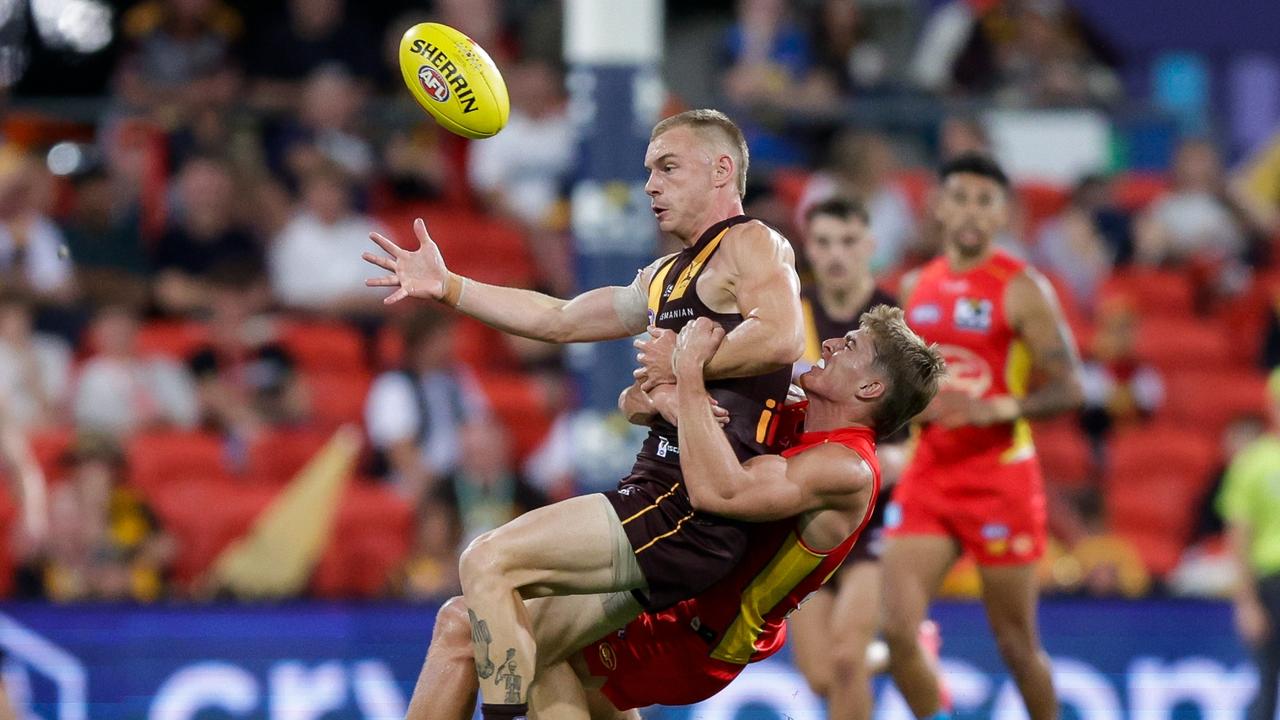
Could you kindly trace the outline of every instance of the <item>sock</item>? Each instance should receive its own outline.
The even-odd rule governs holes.
[[[942,710],[929,717],[923,720],[951,720],[951,716],[946,710]]]
[[[527,720],[528,708],[527,703],[515,704],[491,704],[485,703],[481,705],[481,712],[483,720]]]

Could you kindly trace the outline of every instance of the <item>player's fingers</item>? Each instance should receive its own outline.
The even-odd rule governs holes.
[[[369,287],[398,287],[400,284],[398,277],[394,275],[390,275],[388,276],[384,276],[366,279],[365,284]]]
[[[633,377],[638,380],[644,378],[647,374],[645,368],[638,368],[633,371]]]
[[[425,222],[422,218],[416,218],[414,225],[415,234],[421,245],[424,246],[433,242],[428,232]]]
[[[643,380],[641,384],[641,390],[644,392],[648,392],[660,384],[655,380],[646,376]]]
[[[374,265],[389,271],[394,272],[397,270],[395,261],[391,258],[365,251],[362,255],[362,259]]]
[[[647,329],[647,333],[652,337],[656,338],[661,337],[663,330],[654,325],[649,325]]]
[[[398,257],[403,253],[403,249],[381,234],[376,232],[371,232],[369,238],[393,257]]]
[[[390,305],[406,298],[409,294],[405,288],[402,287],[383,300],[385,304]]]

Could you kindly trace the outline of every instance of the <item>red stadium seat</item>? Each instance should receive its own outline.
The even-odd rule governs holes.
[[[551,411],[539,386],[527,377],[515,374],[482,374],[480,378],[480,383],[494,411],[511,434],[513,451],[517,459],[523,459],[536,449],[548,432],[554,419]]]
[[[1152,573],[1163,575],[1172,569],[1190,535],[1195,516],[1195,507],[1210,480],[1209,473],[1218,459],[1217,445],[1204,432],[1171,425],[1159,424],[1151,427],[1135,428],[1118,433],[1110,444],[1105,492],[1109,523],[1115,532],[1133,541]]]
[[[452,270],[478,281],[505,285],[526,286],[535,278],[534,266],[522,231],[508,222],[477,213],[461,213],[455,209],[432,212],[425,218],[432,236]]]
[[[291,322],[282,327],[281,337],[282,343],[294,356],[303,372],[325,371],[366,372],[367,368],[364,341],[359,332],[350,326],[341,323]]]
[[[1104,297],[1115,294],[1125,296],[1131,299],[1142,316],[1161,315],[1189,316],[1194,312],[1195,290],[1193,279],[1187,274],[1166,270],[1137,269],[1115,273],[1104,285],[1100,294]]]
[[[798,168],[784,168],[775,171],[772,176],[774,193],[785,203],[790,213],[795,213],[813,176],[808,171]]]
[[[341,424],[350,422],[361,423],[365,401],[372,381],[370,374],[363,372],[329,371],[308,372],[305,378],[310,394],[312,414],[315,420],[325,427],[334,427]]]
[[[1222,326],[1211,320],[1174,316],[1151,316],[1141,318],[1138,332],[1137,347],[1138,356],[1166,371],[1212,367],[1220,368],[1232,366],[1234,357],[1230,339]]]
[[[408,502],[385,487],[361,482],[348,487],[341,502],[332,540],[319,562],[312,579],[311,588],[319,596],[329,598],[354,597],[369,598],[378,596],[385,590],[390,576],[403,562],[409,551],[414,526],[413,511]]]
[[[150,321],[141,326],[137,338],[139,353],[144,356],[157,355],[180,361],[184,361],[210,340],[210,333],[207,326],[198,322],[175,320]],[[87,356],[95,354],[98,350],[99,344],[92,329],[86,335],[82,344],[83,354]]]
[[[1095,471],[1092,451],[1087,440],[1073,418],[1049,423],[1037,423],[1034,428],[1035,447],[1047,482],[1061,487],[1079,488],[1089,485],[1093,479]]]
[[[42,430],[31,434],[29,438],[29,443],[36,461],[42,469],[47,481],[52,482],[60,480],[65,473],[62,460],[69,449],[74,438],[74,429],[67,427]]]
[[[935,186],[935,175],[931,170],[924,168],[903,169],[893,178],[893,182],[906,196],[913,212],[918,217],[924,215],[927,211],[929,196]]]
[[[1166,377],[1166,403],[1161,415],[1179,425],[1204,429],[1216,437],[1226,425],[1235,419],[1246,416],[1266,417],[1266,377],[1256,371],[1232,368],[1206,367],[1181,370]]]
[[[1044,183],[1029,182],[1018,185],[1016,189],[1017,195],[1026,213],[1026,226],[1029,231],[1034,233],[1041,223],[1059,214],[1067,205],[1070,199],[1069,193],[1060,186]]]
[[[249,448],[246,474],[251,481],[271,485],[282,485],[287,483],[321,450],[331,437],[329,432],[307,429],[282,429],[267,432],[256,438]]]
[[[165,485],[158,489],[150,503],[163,525],[177,539],[178,553],[174,563],[175,578],[180,584],[189,585],[205,572],[223,550],[250,529],[254,521],[270,502],[276,493],[274,488],[248,487],[230,480],[205,479]]]
[[[1117,176],[1113,183],[1112,190],[1116,203],[1127,212],[1136,212],[1143,209],[1166,192],[1169,187],[1169,183],[1164,174],[1130,172]]]
[[[225,464],[223,442],[218,436],[206,433],[178,431],[160,431],[138,435],[129,442],[127,449],[130,482],[149,497],[163,487],[184,484],[197,480],[226,480],[230,476]]]

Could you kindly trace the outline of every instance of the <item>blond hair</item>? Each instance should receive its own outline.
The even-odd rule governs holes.
[[[886,389],[873,413],[873,421],[877,436],[884,437],[892,434],[925,408],[937,393],[945,370],[945,362],[935,345],[928,344],[907,325],[902,309],[881,304],[864,313],[860,319],[860,328],[871,337],[875,349],[877,365],[885,375]]]
[[[662,134],[676,127],[690,127],[706,139],[723,146],[735,163],[736,185],[739,196],[745,196],[747,173],[749,162],[749,150],[744,136],[740,128],[723,112],[712,109],[696,109],[683,112],[662,120],[655,125],[651,134],[650,143]]]

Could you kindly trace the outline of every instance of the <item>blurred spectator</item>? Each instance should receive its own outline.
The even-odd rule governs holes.
[[[1240,455],[1247,447],[1262,437],[1268,431],[1265,419],[1254,416],[1243,416],[1234,419],[1223,429],[1220,440],[1220,457],[1224,459],[1209,474],[1205,490],[1200,502],[1197,525],[1192,535],[1191,544],[1213,538],[1222,534],[1225,528],[1222,518],[1218,513],[1215,505],[1229,469],[1228,462]]]
[[[469,193],[466,183],[452,181],[457,170],[450,165],[445,148],[446,144],[452,141],[441,127],[433,122],[423,122],[412,127],[392,132],[382,149],[382,168],[396,202],[404,204],[436,200],[450,192],[459,200]],[[487,143],[478,143],[472,149],[473,153]]]
[[[46,168],[31,157],[10,147],[0,147],[0,284],[25,288],[42,299],[69,300],[73,287],[73,271],[62,232],[47,215],[52,196],[52,178]]]
[[[808,208],[831,197],[839,196],[859,199],[870,213],[870,231],[876,242],[870,266],[875,274],[897,267],[911,249],[916,239],[916,221],[908,197],[894,182],[897,165],[893,150],[887,138],[880,134],[846,131],[835,137],[829,150],[827,168],[814,175],[805,190],[799,205],[799,216],[803,217]]]
[[[1119,97],[1122,89],[1115,71],[1120,57],[1078,12],[1058,0],[1002,0],[982,4],[961,0],[954,0],[939,7],[927,22],[914,63],[914,74],[919,84],[932,91],[955,89],[978,94],[994,93],[1005,104],[1053,106],[1108,102]]]
[[[461,453],[457,468],[437,486],[435,500],[457,513],[461,531],[461,548],[482,534],[498,527],[526,512],[546,504],[548,500],[518,473],[512,461],[509,436],[500,424],[486,419],[462,425],[459,435]]]
[[[373,147],[360,130],[366,93],[351,74],[339,65],[324,65],[308,75],[301,87],[300,105],[296,119],[265,136],[267,161],[274,173],[296,184],[328,163],[337,166],[354,180],[367,181],[374,170],[375,154]]]
[[[232,52],[244,29],[240,14],[219,0],[147,0],[130,9],[122,19],[122,34],[129,47],[117,78],[118,95],[131,107],[150,112],[163,126],[171,128],[185,124],[204,111],[213,108],[227,108],[235,98],[239,83]]]
[[[1088,305],[1113,269],[1115,253],[1099,225],[1108,221],[1106,202],[1106,181],[1100,178],[1086,178],[1077,187],[1067,208],[1060,214],[1044,222],[1040,227],[1033,252],[1033,259],[1037,265],[1052,272],[1064,280],[1071,289],[1073,296]]]
[[[470,369],[454,360],[454,319],[432,308],[406,316],[401,325],[405,361],[402,369],[386,372],[375,380],[365,405],[365,422],[373,447],[383,455],[391,478],[402,494],[417,503],[430,494],[439,481],[457,468],[464,455],[462,429],[466,424],[490,422],[487,401]]]
[[[835,100],[837,89],[832,79],[816,70],[814,54],[809,35],[789,12],[789,4],[783,0],[738,0],[736,21],[725,38],[725,64],[728,68],[722,80],[724,94],[732,104],[745,108],[764,106],[780,109],[821,108],[828,106]],[[749,121],[741,123],[750,147],[752,160],[763,163],[793,164],[802,159],[802,148],[790,137]]]
[[[142,239],[140,209],[135,201],[120,196],[118,179],[113,179],[106,169],[96,168],[74,178],[74,205],[65,226],[67,244],[82,287],[97,286],[104,277],[125,277],[140,279],[148,273],[149,261]]]
[[[90,600],[152,602],[166,595],[166,580],[175,549],[172,539],[162,531],[155,516],[135,491],[124,483],[124,455],[115,441],[106,436],[87,434],[79,436],[65,459],[69,476],[54,488],[51,498],[52,542],[38,581],[45,597],[58,603]]]
[[[1280,678],[1280,492],[1276,492],[1275,478],[1280,471],[1280,371],[1273,371],[1268,381],[1268,428],[1266,434],[1250,444],[1233,458],[1218,498],[1218,508],[1228,528],[1228,539],[1237,567],[1237,583],[1234,595],[1236,628],[1247,646],[1254,652],[1259,680],[1258,692],[1248,717],[1252,720],[1269,720],[1275,717]]]
[[[504,4],[496,0],[437,0],[434,4],[435,16],[433,20],[458,29],[486,50],[498,66],[502,67],[519,55],[516,39],[508,32],[503,23]]]
[[[816,47],[816,60],[819,70],[831,85],[847,96],[855,91],[879,86],[886,80],[891,70],[885,49],[871,37],[865,12],[858,0],[823,0],[815,13],[813,35]]]
[[[155,286],[156,299],[162,310],[171,313],[186,313],[210,308],[210,277],[213,273],[235,271],[251,278],[261,278],[263,265],[262,250],[258,241],[238,223],[235,212],[238,199],[230,169],[223,161],[210,157],[195,157],[183,166],[175,180],[176,202],[175,217],[160,239],[154,258],[157,274]]]
[[[1245,217],[1255,231],[1264,236],[1274,238],[1280,231],[1280,132],[1270,139],[1269,143],[1245,162],[1232,179],[1230,187],[1231,196],[1244,213]]]
[[[1148,264],[1179,263],[1194,260],[1217,262],[1239,260],[1246,250],[1246,237],[1228,200],[1220,153],[1211,141],[1191,138],[1179,146],[1173,161],[1171,190],[1149,208],[1145,233],[1135,238],[1141,240],[1135,250],[1141,260]]]
[[[1164,402],[1164,381],[1158,370],[1138,358],[1136,350],[1139,317],[1127,299],[1115,298],[1104,303],[1099,310],[1096,328],[1087,357],[1083,365],[1083,382],[1085,402],[1080,418],[1082,428],[1092,441],[1096,454],[1101,455],[1106,440],[1114,429],[1143,421],[1151,416]]]
[[[939,158],[945,160],[969,153],[990,153],[990,140],[984,125],[976,118],[960,116],[947,116],[940,125],[938,136]]]
[[[254,27],[247,62],[247,72],[253,79],[251,95],[254,104],[264,109],[285,110],[294,108],[302,95],[305,79],[322,66],[341,68],[345,73],[367,83],[379,73],[377,35],[366,21],[366,14],[361,11],[348,11],[346,0],[289,0],[274,16]]]
[[[201,422],[216,432],[227,433],[243,440],[250,440],[266,429],[299,423],[306,418],[308,406],[306,390],[296,367],[296,360],[284,346],[274,341],[274,328],[268,319],[255,314],[258,307],[250,287],[245,287],[242,280],[231,276],[218,278],[213,286],[212,309],[210,320],[211,342],[194,353],[187,364],[195,381]]]
[[[4,399],[7,420],[18,428],[27,429],[45,428],[60,424],[63,419],[70,388],[71,350],[62,340],[33,331],[33,311],[28,298],[12,290],[0,290],[0,394]]]
[[[452,509],[434,500],[426,500],[419,510],[413,546],[395,581],[397,594],[409,600],[435,600],[461,591],[457,568],[459,558],[460,534],[456,515]]]
[[[291,221],[272,242],[268,252],[271,286],[276,299],[286,306],[311,310],[344,313],[375,307],[380,297],[364,286],[365,279],[376,274],[360,258],[363,251],[370,249],[369,233],[375,231],[389,234],[372,219],[356,212],[353,206],[349,179],[338,169],[326,166],[311,173],[303,180],[301,206]]]
[[[532,227],[547,226],[558,201],[563,197],[568,176],[576,159],[576,135],[566,110],[563,77],[550,63],[543,61],[525,61],[505,72],[512,102],[510,120],[501,133],[472,147],[469,156],[468,175],[473,188],[488,200],[491,205]]]
[[[100,308],[90,331],[97,351],[81,368],[74,393],[74,414],[77,425],[84,430],[104,433],[119,437],[154,426],[174,425],[189,428],[197,422],[197,405],[193,383],[183,367],[167,358],[141,356],[137,342],[140,325],[137,312],[125,306],[115,305]]]

